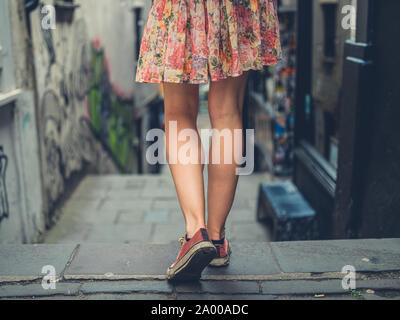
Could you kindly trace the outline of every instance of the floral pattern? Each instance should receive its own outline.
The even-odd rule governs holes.
[[[147,20],[141,45],[136,78],[137,82],[159,83],[163,82],[201,84],[219,80],[240,75],[249,70],[261,70],[266,65],[274,65],[282,58],[276,0],[154,0]]]

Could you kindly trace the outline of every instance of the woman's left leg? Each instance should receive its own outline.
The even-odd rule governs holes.
[[[238,176],[235,171],[239,167],[235,162],[235,156],[242,156],[243,148],[234,148],[234,146],[238,146],[243,144],[243,137],[239,137],[242,141],[235,141],[234,130],[243,130],[242,118],[245,90],[249,72],[245,72],[242,76],[223,80],[216,82],[211,82],[209,94],[209,111],[212,128],[217,130],[221,134],[230,132],[232,139],[225,140],[221,137],[219,146],[214,143],[211,144],[208,171],[208,183],[207,198],[208,214],[207,229],[211,240],[221,240],[224,236],[225,224],[233,203],[238,181]],[[224,157],[224,148],[226,147],[231,151],[232,163],[226,163]],[[219,163],[213,163],[213,153],[219,154]]]

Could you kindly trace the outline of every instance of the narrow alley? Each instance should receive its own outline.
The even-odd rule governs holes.
[[[161,175],[98,175],[85,178],[56,216],[58,221],[46,236],[44,242],[48,244],[78,243],[167,243],[176,242],[184,233],[184,222],[177,198],[169,168],[165,165]],[[268,231],[266,227],[256,221],[256,212],[259,183],[271,181],[271,176],[268,172],[240,177],[235,201],[227,225],[227,234],[232,241],[245,242],[261,242],[269,240]],[[209,128],[208,114],[202,112],[199,117],[199,128]],[[207,170],[205,170],[205,181],[207,181]]]

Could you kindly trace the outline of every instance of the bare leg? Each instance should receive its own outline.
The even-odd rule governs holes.
[[[197,122],[199,103],[199,86],[197,85],[164,83],[165,113],[166,137],[166,148],[169,165],[174,181],[182,211],[185,219],[187,236],[190,238],[201,228],[205,228],[205,203],[203,173],[203,166],[201,163],[201,141],[197,129]],[[189,137],[186,141],[175,143],[170,143],[169,139],[172,134],[169,124],[174,121],[176,122],[178,135],[182,130],[191,129],[197,133],[197,143],[189,143],[192,151],[197,150],[198,158],[188,164],[182,164],[176,156],[183,145],[188,145]],[[178,160],[172,165],[173,159]]]
[[[232,153],[232,164],[228,164],[224,163],[224,144],[222,138],[219,152],[221,161],[220,164],[213,164],[211,159],[213,152],[213,144],[211,144],[210,153],[210,163],[208,167],[208,194],[207,198],[208,206],[208,219],[207,226],[210,239],[214,240],[218,240],[224,237],[225,224],[233,203],[238,181],[238,177],[235,172],[238,166],[235,162]],[[242,121],[242,114],[246,84],[248,77],[248,71],[244,75],[216,82],[211,82],[209,96],[209,111],[212,128],[221,131],[225,129],[229,129],[234,137],[234,130],[239,129],[243,130]],[[242,155],[243,149],[233,151]],[[232,138],[231,144],[234,145],[234,138]]]

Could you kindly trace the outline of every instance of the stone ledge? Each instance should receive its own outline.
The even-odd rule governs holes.
[[[89,279],[121,280],[126,279],[166,279],[166,271],[169,265],[171,265],[178,254],[179,248],[176,244],[163,245],[141,244],[136,245],[100,244],[82,244],[77,252],[73,261],[64,274],[64,278],[68,280]],[[227,268],[220,269],[216,268],[207,268],[204,272],[204,277],[229,276],[255,275],[257,276],[278,274],[281,272],[276,263],[268,243],[249,244],[241,243],[239,244],[233,244],[234,255],[232,257],[231,265]],[[252,264],[247,262],[252,260]]]
[[[0,298],[9,297],[7,298],[18,297],[32,297],[55,296],[59,295],[64,296],[73,296],[78,294],[78,291],[81,284],[77,283],[57,283],[55,288],[53,291],[52,289],[46,290],[39,284],[17,285],[10,285],[0,286]]]
[[[286,273],[298,273],[309,272],[313,273],[332,272],[341,272],[342,267],[348,265],[354,266],[356,271],[361,272],[373,272],[392,271],[400,269],[400,239],[365,239],[361,240],[339,240],[317,241],[293,242],[279,242],[270,244],[282,271]]]
[[[41,245],[0,245],[0,282],[29,281],[34,281],[43,277],[42,270],[43,266],[52,265],[55,269],[57,279],[61,278],[66,267],[73,255],[76,245]]]
[[[122,282],[116,281],[102,281],[100,282],[94,282],[86,283],[82,286],[81,291],[83,294],[110,293],[142,293],[171,294],[173,291],[173,286],[166,281],[126,281]]]
[[[400,299],[400,279],[365,280],[357,281],[356,290],[361,293],[359,297],[352,296],[351,292],[342,288],[340,279],[319,281],[313,280],[257,281],[202,281],[191,283],[182,283],[172,284],[165,281],[100,281],[78,282],[57,282],[55,290],[46,290],[42,288],[41,283],[29,284],[25,285],[16,283],[12,285],[6,285],[0,286],[0,299],[54,299],[110,299],[114,298],[123,299],[157,299],[189,300],[198,299],[203,300],[214,299],[245,300],[249,299],[256,300],[289,299],[325,299],[348,298],[379,299]]]
[[[307,295],[311,294],[315,295],[322,294],[343,294],[347,292],[342,287],[342,279],[337,279],[335,280],[325,280],[321,281],[311,280],[300,280],[278,281],[266,281],[262,282],[261,286],[263,294],[274,295]],[[357,290],[368,290],[368,289],[376,291],[400,291],[400,279],[384,279],[380,280],[362,280],[356,281],[356,286]]]
[[[78,245],[0,245],[0,297],[72,297],[85,297],[121,295],[156,295],[175,298],[224,295],[224,297],[246,295],[253,296],[263,295],[265,299],[269,298],[321,294],[341,296],[350,294],[341,288],[341,281],[344,275],[340,272],[344,265],[353,265],[357,273],[357,288],[365,291],[369,289],[379,292],[400,292],[400,239],[386,239],[382,240],[351,240],[248,244],[238,243],[234,244],[231,265],[223,269],[207,268],[203,274],[202,281],[192,284],[171,285],[166,281],[165,270],[177,255],[179,248],[176,244],[164,245],[86,244]],[[46,264],[55,266],[58,282],[56,291],[43,290],[40,285],[42,277],[41,270]]]
[[[221,294],[260,294],[260,288],[258,282],[254,281],[199,281],[201,282],[189,283],[183,283],[175,285],[175,289],[177,293],[198,293]]]

